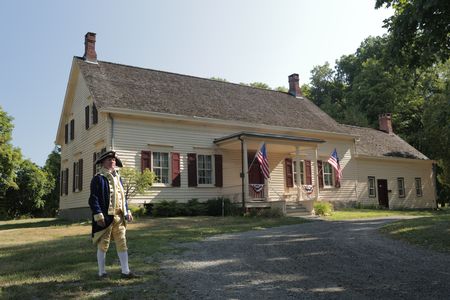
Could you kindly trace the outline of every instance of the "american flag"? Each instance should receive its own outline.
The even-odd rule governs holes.
[[[263,174],[266,179],[270,178],[269,164],[268,161],[265,143],[264,142],[260,149],[257,153],[256,156],[260,164],[261,170]]]
[[[337,179],[339,182],[342,176],[342,172],[339,161],[338,155],[336,149],[337,148],[335,148],[330,157],[328,160],[328,161],[336,171],[337,177]]]

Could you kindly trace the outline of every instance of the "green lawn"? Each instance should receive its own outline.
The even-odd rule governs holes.
[[[326,217],[326,219],[335,221],[340,220],[362,219],[369,218],[391,217],[400,216],[408,216],[415,217],[419,216],[426,217],[433,216],[441,214],[447,214],[447,212],[443,211],[421,210],[417,211],[411,210],[395,210],[373,209],[360,209],[348,208],[336,211],[335,210],[331,216]]]
[[[159,262],[162,256],[176,251],[173,242],[182,242],[197,241],[209,236],[222,233],[230,233],[307,222],[300,218],[276,218],[272,219],[231,217],[224,218],[216,217],[190,217],[188,218],[167,218],[155,219],[143,218],[129,225],[128,232],[130,267],[136,272],[143,274],[141,278],[127,281],[120,279],[120,269],[114,245],[107,254],[107,270],[112,278],[101,281],[97,280],[96,248],[90,243],[90,224],[65,222],[55,219],[36,219],[0,222],[0,299],[55,299],[90,298],[121,299],[134,298],[163,299],[168,297],[166,285],[160,277]]]

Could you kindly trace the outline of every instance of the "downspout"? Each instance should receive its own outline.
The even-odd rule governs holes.
[[[111,150],[114,150],[114,120],[110,113],[108,113],[108,117],[111,121],[111,139],[110,143],[111,147]]]
[[[243,144],[244,142],[240,135],[238,138],[241,142],[241,173],[240,173],[242,185],[242,206],[245,210],[245,183],[244,164],[244,148]]]

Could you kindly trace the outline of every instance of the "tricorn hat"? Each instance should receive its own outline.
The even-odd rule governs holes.
[[[112,157],[110,158],[115,158],[116,162],[116,166],[119,167],[123,167],[123,165],[121,161],[117,156],[116,152],[114,151],[109,151],[104,153],[96,160],[95,164],[100,164],[106,159]]]

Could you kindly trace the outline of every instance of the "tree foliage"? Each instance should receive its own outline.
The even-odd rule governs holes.
[[[395,11],[394,15],[385,20],[385,26],[388,30],[390,34],[389,53],[396,61],[400,65],[408,65],[414,68],[418,67],[429,66],[439,61],[443,62],[450,58],[450,2],[447,0],[377,0],[374,8],[388,7],[392,7]]]
[[[59,207],[60,176],[61,160],[61,155],[60,153],[61,149],[57,146],[55,146],[54,150],[49,154],[44,166],[43,170],[47,173],[50,181],[53,182],[53,188],[42,198],[45,202],[43,212],[44,216],[55,216]]]
[[[54,187],[54,180],[45,171],[29,160],[23,160],[20,165],[17,174],[16,182],[18,188],[9,188],[6,193],[7,213],[9,217],[14,218],[24,215],[36,216],[42,213],[45,205],[44,196],[50,192]]]
[[[138,171],[134,168],[130,168],[124,167],[121,171],[122,182],[124,187],[126,200],[136,195],[142,194],[150,188],[153,184],[156,178],[155,173],[150,171],[149,169],[145,169],[142,173]]]
[[[19,166],[21,159],[21,154],[19,149],[13,147],[12,142],[11,144],[13,127],[12,119],[7,113],[2,110],[0,105],[0,200],[4,195],[4,194],[8,189],[13,188],[17,188],[17,184],[15,182],[16,175],[16,171]]]

